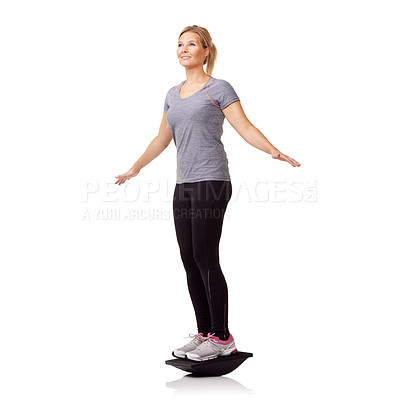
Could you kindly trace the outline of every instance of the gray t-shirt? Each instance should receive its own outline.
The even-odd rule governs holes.
[[[177,150],[177,176],[176,183],[193,182],[208,180],[220,180],[231,181],[228,166],[228,161],[221,138],[223,132],[222,128],[225,116],[222,110],[233,102],[240,100],[234,89],[227,81],[210,76],[206,84],[199,90],[187,98],[181,98],[179,94],[180,89],[184,82],[169,89],[165,99],[164,109],[169,127],[171,131]]]

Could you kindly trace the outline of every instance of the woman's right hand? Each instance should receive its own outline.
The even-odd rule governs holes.
[[[131,178],[137,176],[140,171],[141,170],[131,169],[129,171],[123,174],[115,176],[116,179],[117,177],[117,181],[114,183],[120,185],[124,183],[125,181],[130,179]]]

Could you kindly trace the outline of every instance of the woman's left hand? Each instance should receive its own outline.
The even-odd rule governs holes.
[[[278,151],[272,151],[271,156],[272,158],[287,162],[291,164],[292,166],[297,167],[295,166],[299,167],[301,164],[297,162],[297,161],[286,155]]]

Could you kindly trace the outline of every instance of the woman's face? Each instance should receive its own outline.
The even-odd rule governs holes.
[[[181,35],[178,41],[177,54],[179,61],[182,66],[188,67],[192,67],[200,65],[202,66],[205,58],[209,53],[209,48],[204,49],[200,42],[200,38],[198,34],[194,32],[186,32]]]

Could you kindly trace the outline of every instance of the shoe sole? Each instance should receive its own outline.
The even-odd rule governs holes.
[[[190,358],[190,357],[186,355],[186,358],[192,361],[206,361],[211,360],[217,358],[221,356],[228,356],[236,353],[237,351],[236,347],[234,350],[230,349],[227,352],[226,350],[222,353],[218,355],[208,356],[210,357],[196,358]]]
[[[172,354],[174,357],[182,359],[186,359],[187,358],[186,354],[180,355],[175,354],[174,350],[172,353]]]

